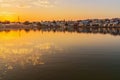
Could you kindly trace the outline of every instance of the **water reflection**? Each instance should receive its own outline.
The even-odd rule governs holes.
[[[105,34],[118,35],[120,35],[120,28],[81,28],[77,29],[73,29],[72,31],[67,30],[65,31],[72,32],[85,33],[92,33],[97,34],[95,33]]]
[[[11,70],[19,66],[19,67],[21,66],[23,68],[28,68],[26,67],[31,65],[33,66],[38,65],[42,65],[46,63],[43,61],[43,57],[42,56],[47,54],[48,55],[53,55],[54,53],[62,51],[62,49],[51,43],[37,44],[32,43],[28,43],[24,44],[20,43],[17,45],[13,43],[7,44],[9,43],[1,43],[2,45],[0,48],[0,73],[1,74],[0,76],[1,78],[1,75],[6,75],[4,74],[9,70]]]
[[[87,28],[83,27],[85,28],[74,29],[70,30],[61,30],[57,29],[53,30],[43,29],[42,28],[41,31],[46,31],[51,32],[49,31],[58,32],[72,32],[85,33],[92,33],[97,34],[95,33],[106,34],[116,35],[114,36],[119,35],[120,35],[120,28]],[[29,29],[25,29],[26,33],[27,32],[31,31]],[[35,31],[39,30],[37,31],[40,31],[40,29],[38,29],[36,30],[32,30]]]
[[[78,32],[90,33],[94,33],[107,34],[116,35],[120,35],[120,28],[80,28]]]
[[[96,34],[94,33],[107,34],[116,35],[120,35],[120,28],[96,28],[98,27],[94,28],[87,28],[86,27],[82,28],[74,29],[74,28],[70,30],[69,29],[67,30],[68,29],[63,30],[57,29],[52,30],[51,28],[51,30],[47,29],[22,29],[27,33],[31,31],[31,30],[36,31],[46,31],[51,32],[49,31],[58,32],[72,32],[85,33],[92,33]],[[0,32],[4,32],[8,33],[12,31],[10,30],[0,30]],[[17,31],[21,32],[21,28],[20,30],[15,30],[13,31]]]
[[[62,80],[63,76],[66,80],[80,80],[82,76],[83,77],[93,77],[97,76],[102,80],[104,80],[104,75],[107,75],[106,78],[111,78],[107,76],[111,75],[110,74],[110,71],[115,71],[120,69],[119,67],[120,63],[119,64],[120,54],[119,56],[120,49],[119,51],[120,44],[119,42],[120,38],[119,36],[115,37],[116,36],[97,34],[87,34],[90,33],[101,33],[101,30],[102,32],[110,34],[108,29],[92,29],[92,30],[87,28],[83,29],[84,28],[80,29],[78,30],[80,31],[69,31],[71,32],[66,31],[62,31],[54,30],[56,31],[31,30],[27,32],[24,30],[10,31],[8,32],[4,31],[0,32],[0,79],[5,80],[41,80],[39,79],[48,80]],[[111,30],[114,32],[118,32],[115,28]],[[98,79],[96,78],[96,80],[100,80]],[[70,76],[68,77],[65,76]]]

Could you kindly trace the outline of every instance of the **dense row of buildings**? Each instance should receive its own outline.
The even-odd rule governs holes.
[[[0,29],[12,28],[15,29],[19,28],[24,29],[22,28],[33,29],[39,29],[37,28],[42,29],[60,29],[62,30],[67,29],[71,30],[69,29],[78,29],[82,27],[82,28],[86,27],[84,28],[101,28],[99,27],[104,28],[119,28],[120,26],[120,18],[114,18],[112,19],[90,19],[84,20],[70,21],[64,21],[66,20],[60,21],[47,21],[35,22],[31,22],[27,21],[22,23],[18,22],[20,23],[7,23],[9,22],[4,23],[6,22],[2,23],[1,21],[0,25]]]
[[[51,22],[49,21],[41,22],[41,25],[46,26],[51,26],[56,27],[54,26],[62,27],[66,26],[73,27],[120,27],[120,18],[115,18],[111,19],[89,19],[85,20],[71,21],[55,21]]]

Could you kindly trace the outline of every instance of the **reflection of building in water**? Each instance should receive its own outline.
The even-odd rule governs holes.
[[[80,32],[87,33],[96,33],[107,34],[116,35],[120,35],[120,28],[78,28],[80,29],[76,32],[82,33]]]
[[[38,30],[40,29],[36,30],[38,29],[32,31],[36,31],[47,32],[45,31],[51,32],[49,31],[58,32],[72,32],[85,33],[94,33],[107,34],[116,35],[120,35],[120,28],[102,28],[98,27],[100,28],[93,27],[95,28],[91,27],[87,28],[89,27],[80,27],[76,29],[77,28],[71,28],[67,27],[64,29],[59,28],[53,29],[44,29]],[[19,29],[20,30],[16,30],[17,34],[12,35],[11,38],[17,37],[21,37],[21,31],[23,31],[23,30]],[[28,29],[25,29],[24,31],[26,32],[28,33],[32,30]],[[4,31],[7,32],[8,34],[8,32],[12,34],[12,33],[10,29],[9,31]],[[8,36],[9,38],[9,35],[5,36],[7,37]],[[3,34],[3,36],[4,36],[4,35]]]
[[[63,30],[60,29],[52,30],[49,31],[59,32],[72,32],[85,33],[93,33],[96,34],[94,33],[107,34],[116,35],[120,35],[120,28],[93,28],[89,27],[91,28],[85,28],[87,27],[84,28],[83,27],[76,29],[72,28]],[[50,30],[41,30],[44,31],[48,31]]]

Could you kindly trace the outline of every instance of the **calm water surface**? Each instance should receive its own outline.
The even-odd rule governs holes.
[[[0,80],[120,80],[120,76],[119,78],[120,72],[120,36],[113,36],[109,34],[104,35],[102,34],[92,34],[82,33],[72,32],[74,33],[66,32],[53,32],[31,31],[27,32],[23,30],[19,31],[15,31],[5,32],[4,31],[0,32]]]

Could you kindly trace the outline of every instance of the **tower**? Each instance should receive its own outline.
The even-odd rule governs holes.
[[[20,17],[18,15],[18,23],[20,23]]]

